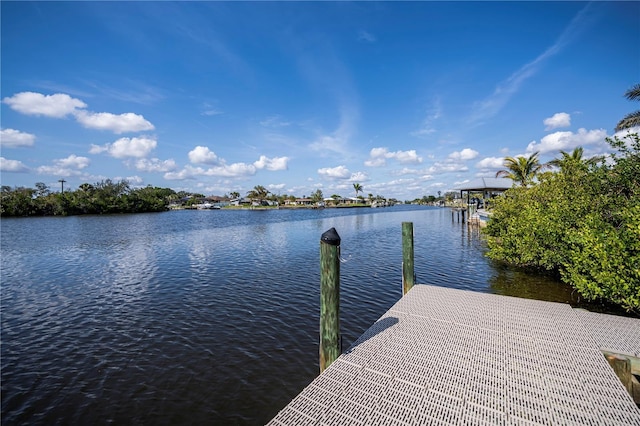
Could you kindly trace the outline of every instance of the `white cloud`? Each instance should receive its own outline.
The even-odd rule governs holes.
[[[476,164],[476,167],[482,169],[500,169],[504,168],[504,157],[488,157],[483,159]]]
[[[318,174],[324,177],[332,179],[348,179],[351,175],[351,173],[345,166],[341,165],[333,168],[322,168],[317,170]]]
[[[268,189],[271,191],[277,190],[276,191],[284,189],[286,186],[286,184],[282,183],[280,184],[271,184],[267,185],[267,189]]]
[[[11,97],[5,97],[2,102],[7,104],[14,110],[27,115],[40,115],[57,118],[62,118],[69,114],[75,113],[78,108],[86,108],[87,105],[79,99],[73,98],[66,94],[59,93],[51,95],[45,95],[33,92],[20,92]]]
[[[391,154],[391,158],[395,158],[399,162],[405,164],[417,164],[422,163],[423,160],[422,157],[418,156],[415,150],[410,150],[408,151],[397,151]]]
[[[171,172],[165,173],[164,178],[170,180],[179,180],[190,179],[199,176],[213,176],[233,178],[251,176],[255,174],[257,169],[254,165],[243,163],[236,163],[229,165],[223,164],[206,169],[201,167],[195,167],[188,165],[182,170],[178,172]]]
[[[35,135],[8,128],[0,130],[0,146],[7,148],[11,148],[31,146],[34,144],[35,139]]]
[[[163,161],[157,158],[147,159],[143,158],[135,161],[134,166],[138,171],[149,172],[169,172],[173,171],[178,167],[173,159],[165,160]]]
[[[543,122],[545,125],[545,130],[551,130],[557,128],[565,127],[569,127],[571,123],[571,116],[567,113],[562,112],[560,113],[555,113],[552,117],[546,118]]]
[[[230,165],[222,165],[210,168],[204,174],[208,176],[236,177],[249,176],[253,176],[256,172],[256,168],[253,164],[239,163],[234,163]]]
[[[58,166],[65,168],[82,169],[86,168],[91,162],[89,158],[85,157],[81,157],[74,155],[70,155],[68,158],[54,160],[54,163]]]
[[[209,109],[204,111],[200,114],[207,116],[214,116],[223,114],[223,112],[222,110],[214,109]]]
[[[80,170],[84,169],[90,165],[90,159],[74,155],[70,155],[69,157],[61,159],[55,159],[52,166],[41,166],[36,169],[39,174],[51,175],[64,177],[81,175]]]
[[[132,186],[140,186],[142,185],[144,181],[142,177],[136,175],[134,176],[129,176],[125,178],[124,179],[125,180]],[[115,180],[116,181],[124,180],[123,179],[117,178]]]
[[[323,177],[328,179],[337,180],[342,180],[348,182],[365,182],[370,180],[369,176],[363,172],[359,172],[351,173],[346,167],[341,165],[333,168],[324,168],[318,169],[318,174]]]
[[[376,148],[372,148],[370,152],[370,158],[363,163],[369,167],[378,167],[386,165],[386,155],[388,152],[387,148],[380,147]]]
[[[381,147],[376,148],[372,148],[370,152],[370,157],[364,164],[370,167],[378,167],[386,165],[386,159],[394,159],[399,162],[405,164],[418,164],[423,161],[422,157],[418,156],[416,150],[389,152],[387,148]]]
[[[29,171],[29,168],[24,165],[21,161],[15,160],[10,160],[0,156],[0,171],[4,172],[25,173]]]
[[[149,130],[153,130],[155,127],[141,115],[130,113],[124,113],[118,115],[106,112],[98,113],[83,111],[75,111],[76,120],[86,128],[102,130],[109,130],[117,134],[128,132],[137,132]]]
[[[111,156],[115,158],[124,158],[128,157],[143,158],[147,156],[157,145],[157,140],[148,137],[132,138],[123,137],[113,143],[100,146],[92,144],[89,153],[94,154],[98,154],[103,152],[107,152]]]
[[[213,152],[206,147],[199,146],[192,150],[189,154],[190,161],[195,164],[207,164],[213,166],[207,169],[200,167],[186,166],[182,171],[166,173],[165,178],[171,180],[180,180],[192,178],[196,176],[214,176],[232,178],[236,178],[255,175],[258,170],[266,169],[270,171],[287,170],[288,157],[278,157],[270,158],[263,156],[252,164],[243,163],[241,162],[230,164],[226,164],[225,160],[219,157]]]
[[[202,175],[205,169],[199,168],[192,167],[194,166],[187,165],[183,170],[176,172],[168,172],[164,174],[164,178],[168,180],[181,180],[192,179],[198,175]]]
[[[268,158],[262,154],[259,159],[252,164],[258,169],[265,169],[273,171],[287,170],[288,166],[288,157],[280,157]]]
[[[364,182],[369,181],[369,177],[366,173],[362,172],[355,172],[349,177],[348,181],[351,182]]]
[[[630,128],[624,129],[615,133],[614,134],[613,136],[620,138],[624,138],[630,134],[633,134],[640,133],[640,126],[636,126]]]
[[[533,141],[528,145],[526,150],[529,154],[538,151],[542,154],[562,150],[570,150],[580,146],[604,144],[607,134],[604,129],[588,130],[581,128],[575,133],[569,131],[557,132],[547,135],[540,140],[540,144]]]
[[[137,176],[127,176],[125,179],[129,184],[139,186],[143,184],[144,183],[144,179],[143,179],[139,176],[135,175]]]
[[[83,101],[62,93],[58,93],[51,95],[45,95],[33,92],[23,92],[4,98],[2,102],[7,104],[13,109],[21,113],[29,115],[41,115],[56,118],[63,118],[72,113],[78,123],[87,128],[112,131],[117,134],[128,132],[135,132],[153,130],[155,127],[141,115],[133,113],[114,114],[106,112],[98,113],[85,110],[87,106]]]
[[[194,164],[198,164],[217,165],[221,163],[221,159],[212,151],[207,147],[202,146],[198,146],[188,153],[189,161]]]
[[[469,148],[466,148],[458,152],[457,151],[450,154],[447,158],[458,161],[465,161],[470,160],[476,158],[479,154],[478,152],[474,150]]]

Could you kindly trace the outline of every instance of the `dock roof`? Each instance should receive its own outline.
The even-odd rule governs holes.
[[[473,180],[467,183],[461,185],[455,188],[456,190],[465,191],[505,191],[513,187],[513,180],[506,178],[499,178],[481,177]]]

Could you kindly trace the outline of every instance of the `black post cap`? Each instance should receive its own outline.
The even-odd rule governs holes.
[[[341,241],[340,237],[337,232],[335,228],[332,227],[332,228],[322,234],[321,238],[321,242],[331,245],[335,246],[339,246]]]

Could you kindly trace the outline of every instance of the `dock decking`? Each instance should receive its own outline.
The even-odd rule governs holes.
[[[602,350],[640,357],[640,320],[575,310],[568,305],[417,284],[361,336],[358,340],[271,420],[268,426],[301,425],[487,425],[640,425],[640,412],[603,355]]]

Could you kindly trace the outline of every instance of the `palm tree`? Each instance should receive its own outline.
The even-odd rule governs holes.
[[[230,192],[230,196],[232,199],[236,199],[240,197],[240,193],[236,191],[232,191],[234,192]]]
[[[363,189],[362,185],[358,183],[354,183],[353,186],[354,189],[356,193],[356,198],[358,197],[358,193],[362,191],[363,191]]]
[[[627,114],[617,125],[615,129],[617,131],[619,131],[633,127],[640,126],[640,110]],[[625,92],[625,97],[629,100],[635,100],[640,101],[640,84],[636,84]]]
[[[601,157],[594,157],[584,160],[582,158],[584,151],[582,147],[576,147],[572,153],[568,153],[562,150],[560,151],[561,157],[552,160],[547,163],[550,166],[558,167],[562,171],[568,171],[573,170],[577,167],[583,166],[587,166],[587,167],[595,165],[601,160]]]
[[[540,164],[538,158],[539,152],[535,152],[528,157],[521,156],[517,157],[506,157],[504,160],[504,165],[507,170],[501,170],[496,173],[496,177],[506,177],[525,187],[532,183],[538,172],[542,170],[544,166]]]
[[[260,204],[266,199],[269,193],[269,192],[265,187],[261,185],[256,185],[253,190],[247,192],[247,196],[251,199],[253,200],[257,200]]]
[[[311,199],[316,203],[322,202],[324,197],[323,196],[323,192],[319,189],[316,190],[316,191],[311,194]]]

